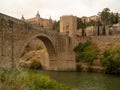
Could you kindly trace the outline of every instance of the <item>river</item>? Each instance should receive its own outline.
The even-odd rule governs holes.
[[[120,90],[120,76],[110,75],[108,74],[96,73],[80,72],[61,72],[45,71],[40,71],[40,74],[41,72],[44,76],[45,75],[49,76],[59,82],[69,85],[69,86],[77,88],[79,90]]]

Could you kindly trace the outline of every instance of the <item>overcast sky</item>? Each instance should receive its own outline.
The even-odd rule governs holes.
[[[41,17],[45,18],[49,18],[51,15],[51,18],[55,20],[55,19],[58,20],[60,16],[65,15],[71,15],[71,14],[79,17],[84,16],[90,16],[95,15],[100,11],[102,11],[102,9],[107,7],[111,9],[110,10],[114,12],[119,12],[120,14],[120,0],[0,0],[0,13],[3,13],[17,18],[21,18],[22,13],[23,14],[25,18],[31,18],[35,16],[38,10],[39,12]]]

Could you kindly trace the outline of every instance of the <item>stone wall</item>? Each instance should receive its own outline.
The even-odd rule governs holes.
[[[43,42],[47,49],[48,55],[49,53],[49,65],[47,65],[49,70],[63,71],[72,70],[72,71],[76,69],[74,53],[71,50],[72,42],[70,45],[69,41],[70,41],[69,37],[65,34],[60,34],[57,32],[51,30],[51,31],[44,29],[46,28],[41,28],[25,22],[21,20],[16,19],[6,15],[0,14],[0,67],[8,68],[12,67],[12,63],[15,66],[17,66],[20,58],[22,54],[25,49],[25,48],[29,43],[31,41],[36,38],[41,40]]]
[[[60,33],[58,35],[58,53],[59,51],[58,56],[58,64],[57,62],[58,66],[58,70],[62,69],[60,70],[65,71],[72,71],[76,70],[75,53],[74,55],[73,49],[73,45],[71,44],[73,44],[71,39],[68,35],[63,33],[64,34]]]
[[[79,44],[79,42],[84,42],[88,40],[92,40],[92,41],[101,43],[102,42],[109,42],[115,44],[116,43],[120,43],[120,34],[116,35],[112,35],[104,36],[91,36],[85,37],[79,36],[81,37],[76,37],[76,38]]]
[[[115,43],[120,43],[120,35],[111,35],[107,36],[92,36],[91,39],[95,42],[100,42],[98,43],[103,42],[110,42],[114,44]]]
[[[74,37],[72,36],[76,35],[77,25],[77,17],[70,15],[66,16],[68,15],[60,17],[60,32],[62,32],[67,33],[70,37]]]
[[[25,47],[29,42],[31,40],[39,36],[39,39],[42,39],[44,43],[48,46],[47,48],[51,57],[51,59],[53,59],[52,55],[53,53],[55,57],[55,52],[56,48],[55,50],[56,39],[55,41],[56,37],[56,32],[52,32],[51,30],[51,32],[47,31],[42,28],[41,29],[27,23],[17,19],[11,17],[6,15],[0,14],[0,22],[1,20],[0,25],[0,54],[1,54],[0,56],[1,66],[3,65],[5,67],[11,67],[12,62],[13,60],[15,65],[18,64],[19,60],[19,57],[20,59],[22,53],[23,53]],[[11,23],[12,21],[12,25]],[[54,50],[51,50],[52,49]]]

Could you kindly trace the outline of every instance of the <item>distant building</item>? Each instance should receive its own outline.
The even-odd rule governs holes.
[[[25,21],[38,26],[41,27],[47,28],[48,29],[52,29],[53,27],[54,22],[51,18],[51,17],[48,19],[41,18],[39,12],[37,12],[36,16],[34,18],[26,19],[22,16],[21,20],[25,20]]]
[[[23,20],[24,22],[25,19],[23,15],[22,14],[21,20]]]
[[[84,16],[82,18],[82,22],[90,22],[91,20],[96,21],[99,19],[99,16],[95,15],[93,16],[88,17]]]

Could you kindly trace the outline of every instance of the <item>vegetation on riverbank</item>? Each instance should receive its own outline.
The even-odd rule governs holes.
[[[0,69],[0,90],[75,90],[63,84],[58,83],[54,80],[53,80],[46,76],[44,76],[37,72],[32,70],[27,71],[23,70],[12,70],[12,71],[10,70]]]
[[[91,66],[93,61],[97,56],[97,49],[94,44],[90,41],[87,41],[83,43],[79,43],[74,49],[75,54],[76,52],[76,62],[78,63],[77,66],[77,70],[81,70],[82,68],[80,64],[81,63],[86,63],[86,64],[89,68],[87,69],[90,69],[90,65]]]
[[[105,68],[106,73],[117,74],[119,74],[120,76],[120,44],[116,44],[118,45],[115,45],[111,47],[110,47],[106,50],[105,51],[101,60],[102,64]]]
[[[97,50],[95,46],[93,45],[91,41],[87,41],[84,43],[79,43],[74,49],[75,54],[76,52],[76,61],[79,62],[81,61],[86,62],[89,64],[91,64],[96,57],[97,55]]]
[[[74,50],[76,54],[77,70],[80,71],[91,71],[100,72],[104,72],[112,74],[116,74],[120,75],[120,44],[113,45],[109,47],[105,47],[107,48],[106,50],[100,49],[103,50],[102,52],[96,48],[94,44],[90,41],[87,41],[83,43],[79,43],[74,49]],[[99,65],[98,66],[94,65],[94,60],[100,61]]]

